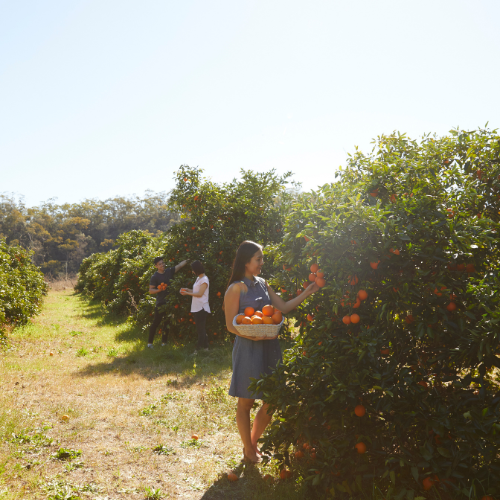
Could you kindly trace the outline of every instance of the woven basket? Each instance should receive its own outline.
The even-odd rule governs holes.
[[[233,325],[240,334],[250,337],[274,337],[278,334],[280,329],[284,322],[284,316],[282,317],[282,321],[278,324],[267,324],[251,325],[237,324],[236,319],[239,315],[239,314],[233,318]]]

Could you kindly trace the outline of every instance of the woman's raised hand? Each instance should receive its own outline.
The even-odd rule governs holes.
[[[312,282],[306,289],[306,291],[312,294],[318,291],[321,288],[314,282]]]

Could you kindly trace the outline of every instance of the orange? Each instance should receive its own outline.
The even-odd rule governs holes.
[[[344,307],[344,305],[349,306],[351,305],[351,302],[348,302],[347,300],[349,296],[349,292],[348,294],[347,292],[341,300],[341,306]],[[345,301],[343,300],[346,299]]]
[[[255,312],[254,308],[250,307],[246,307],[244,311],[245,315],[246,316],[251,317],[254,313]]]
[[[466,266],[466,270],[468,273],[472,273],[475,272],[475,265],[473,264],[467,264]]]
[[[262,320],[263,322],[263,324],[274,324],[272,318],[272,317],[267,316],[263,316]]]
[[[264,316],[272,316],[274,313],[274,307],[270,305],[266,305],[262,308],[262,312]]]
[[[361,289],[361,290],[358,291],[357,297],[362,301],[367,299],[368,295],[366,291]]]
[[[360,455],[365,453],[367,449],[365,444],[362,442],[360,442],[356,444],[355,447]]]
[[[254,315],[258,316],[262,318],[263,317],[263,313],[260,311],[255,311]]]
[[[236,322],[237,324],[241,324],[243,319],[246,316],[242,314],[241,314],[236,317]]]
[[[370,267],[375,270],[378,268],[378,265],[380,261],[376,262],[370,262]]]
[[[263,477],[263,478],[267,483],[267,481],[269,482],[273,482],[274,480],[273,476],[269,474],[265,474]]]
[[[431,478],[430,477],[426,477],[422,482],[424,490],[426,491],[430,490],[433,486],[435,481]]]
[[[200,437],[196,434],[194,434],[190,437],[194,440],[198,440],[199,438]]]
[[[315,281],[317,276],[315,275],[317,274],[311,273],[309,274],[309,278],[308,278],[310,282],[314,282]]]
[[[348,276],[348,280],[349,284],[353,286],[357,284],[359,280],[358,279],[356,275],[354,277]]]
[[[309,281],[305,281],[303,284],[303,288],[305,289],[308,288],[309,284],[310,285]]]
[[[308,321],[312,321],[314,320],[314,316],[310,314],[307,315],[307,319]]]
[[[316,276],[319,278],[323,278],[324,276],[324,272],[320,270],[319,269],[316,273]]]
[[[408,315],[405,319],[406,323],[409,324],[413,322],[414,320],[414,319],[412,315]]]
[[[417,385],[421,385],[422,387],[427,388],[428,386],[427,382],[423,381],[421,381],[417,383],[419,384]]]
[[[361,302],[359,298],[357,298],[355,304],[354,303],[353,308],[359,308],[361,304]]]
[[[291,471],[287,469],[284,469],[280,471],[280,478],[283,479],[283,480],[291,477]]]
[[[228,479],[230,482],[234,482],[238,480],[238,476],[232,472],[231,472],[227,474]]]
[[[350,322],[354,324],[359,323],[360,319],[359,315],[357,314],[352,314],[350,317]]]
[[[315,263],[310,266],[310,271],[311,273],[315,273],[317,272],[319,268],[318,264]]]
[[[351,317],[349,315],[345,315],[347,316],[344,316],[342,320],[343,322],[343,323],[347,325],[351,323]]]
[[[303,452],[299,450],[300,451],[295,452],[295,458],[300,458],[304,457],[304,453]]]
[[[446,309],[451,312],[455,310],[457,306],[456,305],[454,302],[450,302],[447,306]]]
[[[396,195],[394,194],[393,193],[390,197],[390,200],[393,204],[396,200]]]
[[[389,355],[390,351],[388,348],[385,348],[380,350],[381,355]]]
[[[361,417],[365,415],[366,411],[365,407],[362,405],[357,405],[354,410],[355,415],[359,417]]]
[[[256,315],[255,315],[251,317],[251,323],[255,325],[260,324],[264,323],[263,322],[262,318]]]
[[[315,282],[319,288],[323,288],[326,284],[326,283],[325,279],[321,277],[317,277],[315,281]]]
[[[244,316],[242,320],[242,324],[252,324],[252,321],[250,317],[248,316]]]
[[[283,317],[281,312],[279,311],[274,311],[276,312],[272,315],[272,319],[275,325],[281,323]]]

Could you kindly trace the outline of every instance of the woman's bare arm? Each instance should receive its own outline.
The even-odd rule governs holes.
[[[301,303],[309,296],[319,290],[319,286],[315,283],[311,283],[301,294],[290,300],[286,302],[278,295],[274,291],[266,282],[267,287],[268,291],[271,301],[272,305],[284,314],[286,314],[295,308]]]
[[[195,297],[199,297],[203,296],[204,293],[208,286],[208,284],[206,283],[201,284],[201,285],[198,293],[195,293],[191,290],[193,289],[183,289],[181,292],[182,295],[189,295]]]
[[[242,283],[235,283],[227,289],[224,300],[224,308],[226,323],[226,327],[228,331],[234,334],[239,335],[238,331],[234,328],[233,324],[233,318],[238,314],[241,289]]]

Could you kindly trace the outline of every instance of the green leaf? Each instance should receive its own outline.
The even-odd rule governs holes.
[[[437,449],[438,453],[447,458],[451,458],[452,456],[452,455],[449,450],[445,449],[447,448],[438,447]]]

